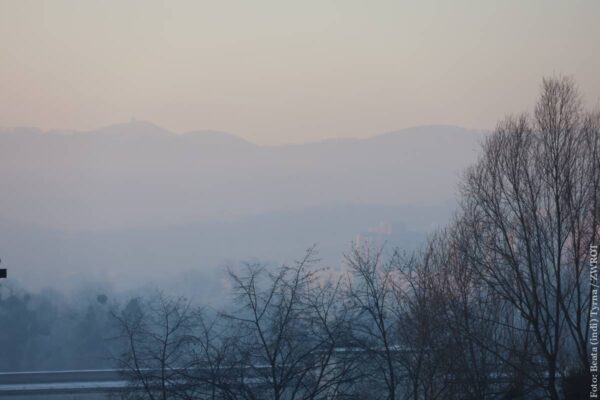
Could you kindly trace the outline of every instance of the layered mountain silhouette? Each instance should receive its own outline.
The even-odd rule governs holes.
[[[226,133],[207,131],[175,134],[147,122],[131,122],[91,131],[71,134],[18,129],[0,133],[0,184],[3,188],[0,198],[0,217],[51,227],[78,230],[117,229],[148,226],[159,226],[222,219],[309,207],[361,204],[401,205],[442,203],[451,198],[459,172],[474,159],[480,133],[447,126],[418,127],[362,140],[344,139],[290,146],[258,146]]]
[[[451,126],[427,126],[411,128],[363,139],[341,139],[297,145],[260,146],[224,132],[202,131],[177,134],[147,122],[132,121],[87,132],[43,132],[29,127],[0,131],[0,235],[3,260],[11,260],[20,283],[38,280],[37,270],[53,268],[75,274],[93,271],[111,276],[113,270],[124,276],[144,268],[150,271],[191,269],[195,265],[218,265],[221,261],[269,257],[280,260],[296,256],[300,249],[319,242],[329,260],[338,261],[357,234],[380,222],[388,222],[400,227],[395,238],[412,246],[436,223],[442,223],[452,210],[458,178],[465,167],[475,160],[484,133]]]

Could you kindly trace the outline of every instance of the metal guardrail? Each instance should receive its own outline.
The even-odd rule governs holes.
[[[90,393],[108,393],[121,391],[127,386],[128,382],[123,376],[123,371],[115,369],[104,369],[102,370],[45,371],[25,372],[8,372],[0,373],[0,398],[5,396],[30,395],[71,394]]]

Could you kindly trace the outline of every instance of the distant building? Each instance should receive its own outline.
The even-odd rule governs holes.
[[[356,237],[355,244],[358,246],[363,246],[379,248],[383,247],[389,240],[392,236],[394,232],[390,223],[386,222],[381,222],[380,224],[374,227],[369,227],[366,231],[359,233]]]

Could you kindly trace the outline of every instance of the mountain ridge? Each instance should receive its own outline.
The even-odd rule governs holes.
[[[0,251],[14,278],[24,285],[41,288],[52,278],[57,285],[66,280],[95,279],[117,285],[121,282],[137,282],[139,275],[152,282],[164,282],[189,269],[217,270],[226,263],[254,259],[285,262],[301,255],[304,249],[318,241],[324,259],[333,266],[339,265],[342,254],[356,237],[369,228],[382,223],[409,227],[388,238],[391,245],[417,246],[434,224],[447,219],[455,205],[454,194],[460,172],[476,158],[478,142],[485,134],[457,127],[437,126],[418,127],[362,139],[341,139],[294,145],[270,146],[255,145],[233,135],[216,131],[197,131],[178,135],[153,125],[136,122],[106,127],[92,135],[49,133],[27,128],[0,137]],[[202,272],[201,281],[211,277]]]
[[[0,202],[0,216],[50,226],[73,229],[93,229],[173,224],[211,219],[228,219],[274,211],[351,203],[392,205],[433,204],[452,198],[458,175],[474,158],[482,133],[457,127],[439,126],[418,127],[365,139],[347,139],[294,145],[266,146],[255,145],[236,136],[216,131],[199,131],[183,134],[174,134],[159,127],[141,122],[106,127],[98,133],[66,135],[41,133],[28,129],[25,134],[0,135],[0,184],[4,189]],[[132,134],[121,134],[130,127]],[[150,128],[149,136],[142,133]]]
[[[9,128],[0,128],[0,135],[26,134],[33,135],[60,136],[77,136],[81,137],[102,135],[107,136],[130,135],[143,137],[154,136],[187,138],[206,137],[216,138],[224,143],[227,141],[244,143],[258,147],[281,147],[311,145],[326,143],[355,142],[359,141],[380,140],[400,135],[412,135],[420,133],[430,134],[436,131],[450,133],[469,132],[477,134],[486,130],[464,128],[456,125],[438,124],[412,126],[384,132],[365,137],[349,137],[343,136],[297,143],[273,144],[259,144],[246,139],[242,136],[216,129],[195,129],[179,133],[162,127],[152,122],[139,120],[112,124],[89,130],[73,130],[61,129],[43,130],[37,127],[29,126],[21,126]]]

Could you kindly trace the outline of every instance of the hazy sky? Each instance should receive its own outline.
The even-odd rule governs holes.
[[[590,104],[600,103],[600,1],[422,1],[309,1],[122,1],[52,1],[0,0],[0,127],[31,126],[85,130],[134,118],[147,120],[177,132],[199,129],[226,130],[258,143],[302,142],[341,136],[367,136],[412,125],[444,123],[473,128],[492,128],[502,115],[530,108],[536,97],[541,76],[560,73],[574,76]]]

